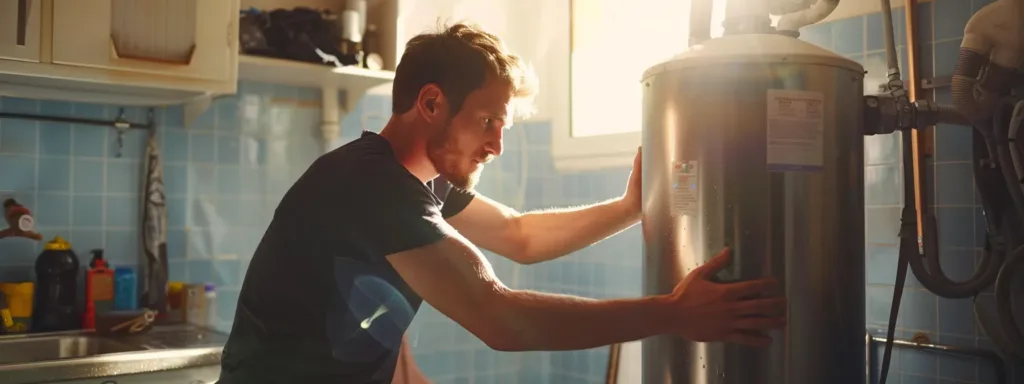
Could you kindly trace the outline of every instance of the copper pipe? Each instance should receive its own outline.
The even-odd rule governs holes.
[[[916,31],[917,19],[916,0],[905,0],[905,15],[907,56],[906,87],[910,101],[916,101],[923,90],[920,86],[920,82],[918,78],[919,52],[918,40]],[[914,182],[915,186],[915,202],[918,238],[923,240],[923,209],[924,202],[922,198],[922,178],[920,162],[921,154],[920,144],[922,137],[918,134],[924,129],[929,129],[933,127],[916,127],[911,132]]]
[[[608,384],[617,384],[618,382],[619,363],[621,358],[621,353],[622,343],[616,343],[609,346],[609,357],[605,383]]]

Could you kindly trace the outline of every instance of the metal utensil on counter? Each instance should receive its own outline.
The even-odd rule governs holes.
[[[134,311],[114,311],[102,313],[97,315],[97,320],[96,331],[101,334],[122,336],[135,335],[147,332],[151,329],[153,324],[156,319],[157,311],[146,309]]]

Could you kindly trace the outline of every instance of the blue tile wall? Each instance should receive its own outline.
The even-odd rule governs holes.
[[[181,106],[155,109],[168,206],[167,236],[171,279],[189,282],[212,282],[218,285],[217,328],[229,330],[240,286],[254,249],[283,193],[314,159],[318,149],[319,91],[265,84],[243,82],[237,95],[217,99],[211,108],[185,129]],[[147,132],[127,131],[121,157],[117,157],[116,131],[102,127],[0,118],[0,197],[14,197],[34,211],[39,229],[48,239],[59,235],[69,240],[82,259],[91,249],[102,248],[113,266],[135,266],[139,251],[139,189]],[[436,383],[463,382],[581,383],[602,381],[608,355],[606,349],[555,353],[497,353],[426,304],[409,331],[414,354],[423,371]],[[568,174],[555,172],[550,153],[550,126],[546,123],[519,124],[507,137],[505,154],[488,167],[479,186],[481,192],[521,210],[590,203],[622,194],[629,168]],[[520,266],[487,252],[499,277],[510,286],[602,298],[638,296],[640,292],[640,234],[637,227],[596,246],[559,260],[535,266]],[[121,107],[0,97],[0,111],[62,116],[113,119]],[[23,239],[0,239],[0,281],[27,281],[33,279],[31,268],[43,244]],[[363,129],[379,131],[389,118],[390,98],[368,94],[342,122],[341,136],[334,147],[356,138]],[[125,115],[144,122],[146,109],[126,108]]]
[[[229,328],[244,271],[280,197],[293,180],[311,163],[320,147],[314,134],[320,114],[318,103],[319,92],[302,91],[295,88],[243,82],[237,95],[221,98],[189,128],[185,130],[181,106],[155,109],[156,135],[162,157],[167,205],[167,238],[170,278],[195,283],[212,282],[218,286],[217,325],[222,331]],[[102,248],[112,266],[136,266],[140,248],[140,189],[148,132],[140,130],[126,131],[118,157],[117,134],[112,128],[28,120],[0,119],[0,198],[13,197],[34,211],[39,231],[48,239],[58,235],[70,241],[84,264],[91,249]],[[7,98],[1,98],[0,111],[113,120],[121,108],[117,106]],[[43,244],[25,239],[0,239],[0,281],[25,281],[33,279],[31,267]],[[358,117],[371,112],[380,114],[386,111],[383,97],[366,97],[344,128],[350,138],[361,128]],[[125,108],[126,117],[144,123],[147,109]]]
[[[931,207],[939,220],[940,256],[945,273],[957,282],[970,277],[979,261],[985,225],[973,182],[971,127],[940,125],[934,129],[934,156],[924,164],[933,183],[928,185]],[[882,336],[888,322],[898,254],[896,237],[903,200],[903,173],[900,135],[866,137],[865,145],[867,289],[866,305],[868,329]],[[923,288],[910,273],[901,305],[897,336],[907,339],[922,333],[933,342],[958,346],[994,349],[992,343],[977,324],[971,299],[951,300],[935,296]],[[973,13],[992,1],[984,0],[936,0],[917,5],[918,17],[917,35],[920,49],[919,77],[949,76],[953,73],[965,24]],[[801,30],[801,38],[861,62],[868,72],[865,78],[865,92],[874,93],[885,79],[886,67],[881,14],[870,14],[807,27]],[[989,363],[976,359],[934,354],[896,348],[889,377],[890,382],[935,383],[995,383],[994,369]],[[901,70],[906,80],[905,10],[900,8],[893,11],[895,33]],[[944,104],[952,104],[948,87],[935,91],[934,100]],[[1012,372],[1009,381],[1024,380],[1024,372]],[[978,300],[991,303],[991,293],[984,293]],[[875,366],[873,377],[877,380],[879,366]]]

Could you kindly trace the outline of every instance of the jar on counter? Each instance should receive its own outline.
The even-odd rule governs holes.
[[[214,284],[210,283],[204,284],[190,284],[185,287],[185,303],[186,309],[185,314],[188,323],[196,326],[208,328],[214,328],[216,319],[214,303],[216,298],[216,293]]]

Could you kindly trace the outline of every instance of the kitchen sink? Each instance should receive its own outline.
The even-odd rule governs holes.
[[[87,357],[113,353],[139,351],[144,350],[144,348],[121,343],[113,340],[92,335],[55,335],[51,336],[34,336],[4,339],[0,339],[0,365],[29,363]]]

